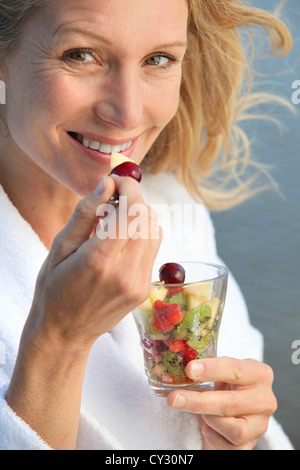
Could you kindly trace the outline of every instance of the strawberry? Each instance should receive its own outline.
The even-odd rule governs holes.
[[[176,353],[184,350],[188,347],[186,341],[184,340],[164,340],[163,342],[166,344],[171,352]]]
[[[188,362],[197,358],[197,351],[194,349],[190,347],[187,347],[183,353],[183,362],[184,366],[186,366]]]
[[[169,332],[173,330],[176,324],[177,324],[182,320],[183,316],[182,312],[180,308],[177,304],[171,304],[164,302],[160,300],[156,300],[154,303],[154,307],[155,313],[154,320],[153,324],[156,329],[161,330],[165,332]]]

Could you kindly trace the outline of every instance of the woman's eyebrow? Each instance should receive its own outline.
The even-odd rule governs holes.
[[[108,39],[102,36],[97,32],[94,32],[91,30],[80,28],[81,27],[72,26],[66,27],[71,24],[69,22],[68,24],[64,24],[57,28],[54,32],[52,36],[53,38],[63,36],[63,35],[76,33],[87,36],[90,36],[94,38],[99,41],[104,42],[110,45],[112,44]]]
[[[187,45],[187,42],[185,41],[173,41],[175,42],[165,43],[155,47],[158,49],[161,49],[175,47],[184,47],[184,49]]]

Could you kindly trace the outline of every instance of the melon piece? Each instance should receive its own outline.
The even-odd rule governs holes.
[[[220,299],[216,297],[207,302],[207,303],[211,308],[211,318],[207,321],[208,325],[207,326],[211,328],[213,325],[217,316],[217,315],[219,308],[220,303]]]
[[[150,299],[149,298],[137,309],[138,313],[135,315],[135,319],[137,316],[144,327],[145,327],[145,325],[149,320],[150,317],[153,316],[154,312],[153,305]]]
[[[144,303],[140,305],[139,309],[145,311],[153,311],[153,305],[150,298],[147,298],[144,302]]]
[[[125,162],[129,162],[136,163],[131,159],[130,159],[124,155],[121,154],[117,152],[112,152],[111,155],[110,167],[110,171],[111,171],[118,166]]]
[[[164,285],[159,285],[156,287],[152,287],[151,292],[149,298],[151,301],[153,305],[155,301],[158,300],[164,301],[167,295],[168,291],[168,289],[164,287],[162,286]]]
[[[188,287],[186,287],[184,291],[186,296],[186,299],[187,309],[190,310],[197,307],[202,304],[207,303],[208,300],[210,296],[211,290],[211,286],[210,284],[206,284],[204,285],[196,285]]]
[[[211,284],[200,284],[198,285],[193,285],[185,287],[185,288],[184,292],[187,294],[191,294],[197,296],[205,297],[207,299],[209,298],[211,290]]]
[[[186,295],[186,305],[188,310],[190,310],[200,306],[201,305],[205,303],[207,303],[207,298],[203,296],[199,296],[191,294],[187,294],[189,295]]]

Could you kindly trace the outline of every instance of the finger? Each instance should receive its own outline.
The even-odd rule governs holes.
[[[253,450],[259,438],[255,438],[252,440],[245,441],[244,443],[236,444],[229,440],[215,429],[207,424],[204,418],[206,419],[207,415],[198,415],[198,421],[201,429],[202,435],[202,450]]]
[[[148,287],[146,295],[144,301],[150,294],[152,278],[152,274],[153,266],[158,254],[162,239],[162,231],[159,226],[159,237],[156,239],[149,239],[146,246],[140,248],[142,257],[138,260],[139,264],[137,272],[137,277],[141,279],[146,277],[145,282]],[[142,240],[138,241],[131,240],[131,243],[137,242],[141,244],[146,242]]]
[[[157,223],[158,219],[157,215],[153,213],[152,209],[148,207],[148,219],[145,223],[150,227],[150,225],[157,224],[155,231],[157,234],[152,239],[153,233],[152,229],[149,228],[148,233],[144,234],[146,237],[140,237],[141,233],[137,233],[138,237],[131,238],[123,250],[123,256],[126,256],[129,261],[126,271],[127,276],[131,276],[135,281],[133,286],[133,290],[136,291],[136,297],[139,306],[142,303],[149,297],[151,288],[153,266],[157,256],[162,240],[162,229]],[[147,228],[145,230],[147,233]]]
[[[246,451],[253,450],[257,443],[257,439],[249,441],[245,444],[237,446],[233,444],[227,440],[213,429],[206,425],[202,426],[202,441],[203,445],[202,450],[231,450],[242,451],[242,450]]]
[[[132,178],[119,177],[113,176],[116,185],[116,189],[119,195],[119,207],[116,209],[108,204],[99,206],[99,209],[102,210],[102,214],[98,210],[97,215],[100,216],[107,211],[110,215],[102,220],[97,228],[96,234],[93,238],[92,244],[95,249],[98,249],[100,255],[108,257],[114,256],[118,253],[122,251],[131,238],[140,219],[136,215],[135,207],[139,209],[142,213],[142,218],[148,218],[147,207],[143,200],[139,184]]]
[[[130,223],[128,227],[128,234],[131,240],[135,240],[139,239],[144,240],[159,240],[161,237],[161,228],[158,223],[158,216],[156,212],[150,207],[142,203],[135,203],[129,207],[128,214],[130,218]]]
[[[245,445],[249,442],[253,441],[263,435],[267,431],[268,425],[268,418],[264,415],[250,415],[242,417],[220,417],[209,415],[202,415],[201,418],[203,423],[204,423],[218,433],[235,446],[241,446]]]
[[[169,394],[167,398],[167,403],[171,408],[178,409],[198,414],[209,414],[217,416],[239,416],[243,415],[265,413],[266,408],[266,404],[263,398],[260,399],[256,390],[212,391],[208,392],[186,391],[174,391]]]
[[[96,223],[97,215],[96,215],[98,206],[109,200],[115,191],[115,183],[113,179],[109,177],[104,177],[94,191],[78,203],[69,221],[62,231],[55,237],[52,247],[53,261],[57,264],[78,249],[91,235]]]
[[[187,365],[186,370],[187,375],[193,380],[201,382],[222,382],[237,385],[243,388],[261,383],[268,384],[272,384],[274,378],[272,369],[267,365],[251,359],[239,360],[234,358],[224,357],[218,357],[192,361]]]
[[[132,178],[128,177],[122,177],[115,175],[109,177],[115,182],[116,192],[118,193],[119,197],[123,196],[127,196],[129,198],[129,202],[132,204],[136,202],[139,203],[144,203],[144,200],[142,194],[140,185],[137,181]]]
[[[134,281],[132,285],[132,295],[136,290],[136,298],[140,299],[138,303],[144,302],[150,293],[152,278],[153,265],[156,259],[162,239],[162,230],[158,224],[156,230],[159,235],[152,238],[151,229],[145,238],[139,236],[139,232],[137,238],[134,237],[129,239],[122,251],[122,257],[127,259],[128,261],[126,268],[126,277]],[[157,223],[158,218],[149,207],[145,206],[148,209],[149,219],[146,223],[150,226],[152,222],[151,218],[154,218],[154,223]]]

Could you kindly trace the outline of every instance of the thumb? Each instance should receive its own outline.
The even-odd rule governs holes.
[[[69,221],[62,231],[55,237],[51,250],[53,255],[53,260],[54,264],[58,264],[76,251],[83,243],[89,239],[91,234],[95,228],[97,220],[96,212],[99,205],[105,203],[111,198],[115,191],[115,184],[112,178],[108,177],[103,177],[94,191],[78,203]]]

